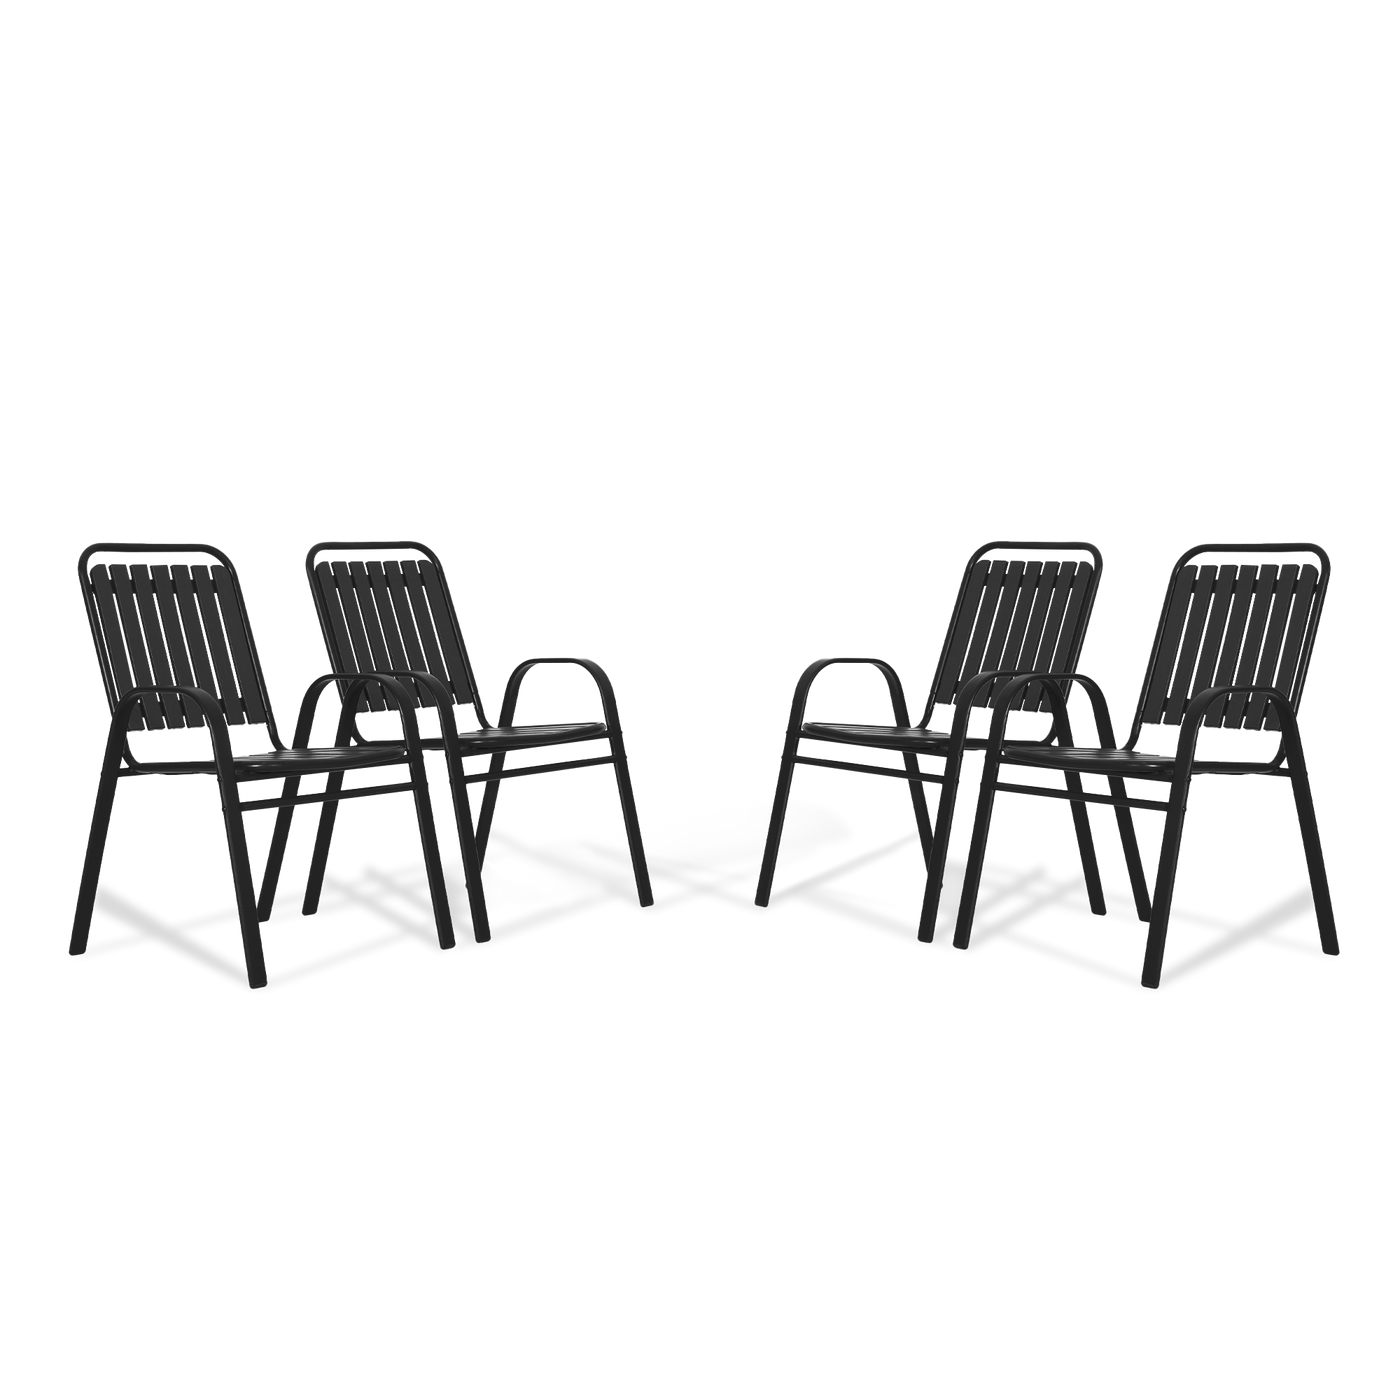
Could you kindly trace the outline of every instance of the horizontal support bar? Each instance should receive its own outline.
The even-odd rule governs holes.
[[[466,774],[463,779],[467,783],[477,783],[526,775],[561,771],[571,769],[610,764],[614,762],[612,755],[588,759],[523,767],[492,773]],[[476,757],[482,756],[474,754],[465,756]]]
[[[937,783],[943,783],[943,774],[916,773],[877,766],[822,759],[799,755],[794,758],[794,763],[893,777],[908,781],[919,781]]]
[[[411,782],[352,789],[343,789],[333,794],[317,793],[287,799],[277,798],[240,803],[240,811],[249,811],[291,807],[299,805],[319,803],[329,800],[339,801],[373,795],[412,791],[414,786]]]
[[[1074,793],[1064,790],[1048,789],[1027,785],[1007,783],[998,781],[995,790],[1012,792],[1120,807],[1132,807],[1166,812],[1169,808],[1169,803],[1135,798],[1122,798],[1086,792]]]

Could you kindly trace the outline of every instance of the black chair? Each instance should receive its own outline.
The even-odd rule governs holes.
[[[332,680],[342,687],[342,709],[349,711],[370,684],[406,698],[404,683],[393,676],[323,675],[306,690],[291,749],[280,741],[237,575],[227,555],[205,544],[100,544],[92,545],[79,557],[79,579],[112,715],[73,926],[70,954],[84,953],[118,778],[136,775],[214,775],[219,785],[249,985],[263,987],[267,980],[243,822],[245,812],[279,807],[279,828],[295,804],[406,791],[413,791],[439,943],[449,949],[454,941],[416,720],[411,706],[403,709],[403,740],[370,746],[352,742],[344,721],[335,747],[308,748],[317,699]],[[207,727],[213,752],[209,760],[136,759],[129,744],[132,731]],[[395,765],[408,764],[410,781],[339,792],[345,772]],[[242,755],[231,752],[230,726],[265,725],[271,751]],[[283,798],[243,802],[239,796],[239,783],[286,778]],[[328,793],[297,797],[294,792],[300,776],[328,774]],[[88,564],[97,555],[141,556],[142,562]],[[149,562],[150,557],[182,556],[181,563]]]
[[[995,792],[1012,791],[1061,798],[1059,791],[997,781],[1002,763],[1108,777],[1112,795],[1084,794],[1087,801],[1166,812],[1166,816],[1141,983],[1158,987],[1190,781],[1199,774],[1284,776],[1291,780],[1324,953],[1340,951],[1296,715],[1331,572],[1326,552],[1312,544],[1211,544],[1187,551],[1173,570],[1127,745],[1116,748],[1102,690],[1085,675],[1051,667],[1005,681],[998,686],[955,938],[956,947],[968,947]],[[1006,716],[1021,694],[1034,687],[1062,698],[1071,681],[1082,685],[1093,705],[1100,747],[1076,749],[1066,738],[1058,745],[1007,747],[1003,741]],[[1281,738],[1272,758],[1196,759],[1201,728],[1279,731]],[[1179,726],[1174,755],[1138,751],[1144,725]],[[1167,802],[1127,798],[1122,781],[1128,777],[1171,784]],[[1205,555],[1269,560],[1265,562],[1192,563]],[[1284,562],[1306,555],[1317,562]]]
[[[991,706],[997,680],[1020,672],[1070,669],[1081,650],[1101,575],[1101,554],[1091,543],[995,541],[976,551],[967,565],[923,716],[917,726],[910,726],[902,688],[893,667],[873,658],[830,658],[816,662],[803,673],[794,696],[756,898],[761,907],[769,901],[794,766],[800,764],[894,777],[908,781],[927,869],[927,884],[918,937],[927,943],[933,936],[963,752],[986,746],[987,740],[967,733],[972,711]],[[893,726],[805,721],[808,693],[819,672],[834,664],[869,664],[880,670],[889,687],[895,722]],[[1098,915],[1107,912],[1079,777],[1071,771],[1066,780],[1091,910]],[[870,747],[904,754],[904,771],[798,754],[802,739]],[[1019,690],[1012,703],[1024,712],[1054,712],[1050,734],[1009,744],[1044,743],[1049,736],[1069,736],[1068,717],[1055,689],[1032,685]],[[1145,905],[1146,892],[1129,817],[1119,826],[1126,856]],[[943,784],[936,824],[931,831],[921,783]],[[922,773],[918,763],[920,754],[944,758],[943,774]],[[937,707],[953,708],[948,731],[930,728]],[[1057,556],[1027,559],[1030,551]]]
[[[438,557],[422,543],[392,542],[324,542],[307,552],[306,570],[328,654],[339,672],[392,677],[400,684],[397,691],[374,683],[356,690],[356,707],[360,714],[398,708],[404,699],[413,707],[432,706],[438,713],[440,734],[421,738],[423,747],[444,750],[477,941],[490,938],[478,864],[484,858],[501,779],[608,764],[614,766],[639,902],[648,907],[653,901],[614,693],[607,674],[594,662],[577,658],[534,658],[517,665],[507,683],[498,727],[488,723],[467,654],[458,619]],[[569,664],[585,668],[599,688],[604,720],[529,726],[513,725],[518,694],[525,675],[536,665]],[[504,769],[507,753],[606,738],[610,751],[606,756]],[[323,806],[306,897],[307,912],[315,908],[335,819],[335,802]],[[273,840],[264,897],[275,885],[292,813],[282,813]],[[474,782],[486,784],[474,838],[466,787]],[[471,706],[479,728],[459,733],[452,705]],[[467,774],[463,759],[490,755],[488,772]],[[354,709],[346,708],[347,731],[372,747],[359,731]],[[341,682],[348,703],[350,688]]]

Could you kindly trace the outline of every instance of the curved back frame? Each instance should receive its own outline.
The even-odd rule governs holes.
[[[1274,687],[1282,692],[1295,710],[1301,696],[1330,575],[1330,561],[1324,550],[1311,543],[1207,544],[1190,549],[1176,562],[1159,621],[1128,745],[1133,748],[1143,724],[1179,725],[1191,698],[1209,688],[1222,685]],[[1279,730],[1279,718],[1264,696],[1234,695],[1212,706],[1203,723],[1209,727]],[[1202,555],[1248,555],[1250,562],[1193,564]],[[1294,556],[1311,555],[1316,563],[1283,562],[1266,556]]]
[[[228,724],[267,724],[273,745],[280,748],[266,686],[235,568],[227,556],[210,545],[101,543],[90,546],[80,556],[78,574],[108,700],[113,711],[122,696],[137,687],[182,685],[204,689],[218,701]],[[184,696],[166,694],[143,697],[132,711],[129,730],[204,727],[200,708]],[[90,563],[94,556],[108,554],[135,556],[194,555],[213,562]]]
[[[963,683],[983,671],[1071,671],[1076,669],[1100,579],[1103,558],[1095,546],[1086,542],[993,541],[977,550],[967,564],[920,727],[929,725],[935,704],[953,704]],[[1050,711],[1051,705],[1040,685],[1029,685],[1013,705],[1025,711]],[[974,706],[989,706],[997,686],[989,682],[972,699]],[[991,554],[1023,556],[990,558]],[[1088,555],[1078,559],[1060,556]]]
[[[486,724],[457,615],[438,556],[426,546],[414,541],[328,541],[313,546],[307,553],[306,571],[327,651],[334,670],[344,672],[426,670],[446,685],[456,703],[473,706],[483,728]],[[363,690],[357,707],[360,711],[398,709],[398,702],[377,684]],[[436,704],[427,688],[415,684],[411,689],[418,709]]]

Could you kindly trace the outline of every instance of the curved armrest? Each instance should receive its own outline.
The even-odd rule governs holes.
[[[1239,694],[1262,696],[1268,705],[1272,705],[1278,715],[1283,736],[1279,749],[1272,760],[1260,767],[1278,770],[1288,750],[1293,748],[1300,755],[1301,749],[1295,711],[1284,693],[1275,687],[1259,685],[1220,685],[1204,690],[1190,700],[1183,715],[1176,756],[1178,770],[1184,764],[1188,767],[1193,760],[1199,733],[1210,709],[1223,698]],[[1295,760],[1290,756],[1290,770]]]
[[[349,743],[354,729],[355,706],[365,686],[377,682],[396,697],[403,726],[405,742],[411,752],[421,748],[413,694],[400,678],[411,674],[417,679],[417,673],[361,672],[352,673],[332,672],[318,677],[310,683],[304,695],[294,736],[293,748],[305,748],[309,744],[311,727],[320,695],[330,683],[348,683],[342,699],[341,716],[336,742],[338,747]],[[452,736],[455,742],[455,724]]]
[[[587,670],[597,686],[603,706],[605,723],[609,734],[619,733],[620,725],[614,692],[610,679],[599,664],[589,659],[574,657],[539,657],[525,660],[515,667],[507,682],[500,712],[500,727],[507,727],[512,723],[521,683],[528,672],[538,665],[575,665]]]
[[[216,767],[231,771],[232,757],[227,721],[219,702],[213,695],[199,687],[174,684],[135,687],[123,693],[113,708],[109,737],[109,744],[120,734],[126,760],[133,772],[147,767],[134,758],[126,741],[127,729],[131,714],[139,700],[146,696],[159,695],[179,695],[193,701],[202,712],[209,730]]]
[[[1001,745],[1012,700],[1031,684],[1042,683],[1051,699],[1063,740],[1067,746],[1071,743],[1065,687],[1068,683],[1079,683],[1089,697],[1094,714],[1101,748],[1115,748],[1107,703],[1101,688],[1092,678],[1083,673],[1022,672],[1016,674],[998,689],[994,701],[989,741]]]
[[[817,676],[829,666],[841,664],[871,665],[878,669],[885,677],[890,693],[896,726],[905,728],[909,727],[909,718],[901,683],[894,668],[882,659],[864,657],[832,657],[816,661],[804,670],[796,687],[789,722],[789,736],[794,738],[800,733],[809,691]]]

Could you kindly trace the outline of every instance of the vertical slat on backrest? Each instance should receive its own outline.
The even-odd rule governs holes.
[[[999,669],[1014,670],[1018,668],[1021,655],[1026,643],[1026,633],[1043,564],[1037,561],[1026,563],[1020,582],[1015,605],[1010,624],[1001,652],[1001,658],[997,665]],[[1020,691],[1015,700],[1015,707],[1019,709],[1025,708],[1025,691]]]
[[[460,703],[470,703],[473,698],[466,659],[456,638],[444,584],[437,569],[427,560],[420,562],[420,571],[435,625],[440,649],[451,678],[454,698]]]
[[[341,561],[335,561],[330,564],[339,604],[353,651],[354,665],[348,669],[357,672],[375,671],[368,641],[355,597],[352,578],[348,564]],[[387,709],[380,685],[372,684],[364,687],[363,698],[356,708],[380,711]]]
[[[383,561],[381,576],[382,585],[395,619],[406,663],[406,669],[417,671],[429,670],[418,632],[401,564],[395,560]],[[420,705],[432,703],[431,693],[415,683],[414,687]],[[374,569],[380,566],[376,563],[372,568],[372,578]]]
[[[402,566],[407,593],[420,640],[422,645],[427,669],[451,691],[452,680],[439,647],[419,561],[404,560]]]
[[[1041,566],[1035,583],[1034,600],[1026,626],[1021,651],[1012,664],[1020,671],[1034,670],[1037,657],[1043,645],[1048,614],[1061,567],[1057,561],[1048,561]],[[1021,693],[1020,709],[1031,711],[1040,709],[1042,687],[1037,684],[1029,686]]]
[[[984,599],[986,582],[991,565],[988,560],[981,560],[972,567],[952,624],[941,668],[934,685],[934,703],[947,704],[953,702],[963,673],[963,664],[979,609]]]
[[[190,571],[217,684],[214,692],[221,703],[226,721],[231,725],[244,723],[244,716],[210,568],[205,565],[194,565]]]
[[[1320,574],[1314,565],[1308,564],[1301,569],[1295,589],[1294,602],[1274,684],[1290,701],[1296,703],[1297,696],[1295,682],[1299,670]],[[1264,719],[1264,728],[1274,730],[1281,728],[1276,710],[1268,706]]]
[[[1098,573],[1091,559],[1076,559],[1070,566],[1071,573],[1068,582],[1068,596],[1061,602],[1060,588],[1056,587],[1056,609],[1046,625],[1046,644],[1036,661],[1036,671],[1071,672],[1079,658],[1079,648],[1089,616],[1089,595],[1098,580]],[[1041,685],[1037,711],[1049,711],[1049,699]],[[1052,638],[1050,623],[1056,629]]]
[[[1211,686],[1218,668],[1221,647],[1233,601],[1238,569],[1236,565],[1226,565],[1218,568],[1212,592],[1209,615],[1203,633],[1194,676],[1188,698],[1192,697]],[[1219,709],[1223,712],[1223,702]]]
[[[1261,686],[1274,686],[1278,662],[1300,572],[1299,566],[1291,564],[1281,567],[1268,623],[1253,684]],[[1244,728],[1260,729],[1269,706],[1263,698],[1251,697],[1243,723]]]
[[[1254,593],[1258,570],[1258,565],[1247,565],[1239,567],[1232,595],[1229,615],[1213,677],[1207,684],[1216,686],[1233,684],[1246,628],[1254,601]],[[1208,726],[1221,727],[1227,714],[1228,698],[1211,707],[1205,721]]]
[[[170,686],[174,684],[174,677],[168,658],[157,606],[154,584],[148,566],[134,563],[129,571],[138,614],[155,685]],[[178,696],[168,691],[158,697],[167,726],[171,728],[184,728],[183,709]]]
[[[1241,685],[1255,684],[1256,668],[1265,631],[1274,597],[1279,571],[1278,565],[1269,564],[1260,567],[1253,591],[1253,604],[1234,676],[1230,683]],[[1225,727],[1240,728],[1250,699],[1246,694],[1237,694],[1230,698],[1225,717]]]
[[[982,599],[959,679],[960,684],[986,669],[984,662],[988,638],[1000,608],[1008,561],[998,560],[992,562],[984,584]],[[988,685],[973,697],[972,704],[986,705],[995,687]]]
[[[135,687],[149,687],[155,683],[136,609],[134,591],[127,565],[112,565],[109,571],[112,580],[117,610],[125,640],[126,649]],[[164,719],[159,699],[153,696],[145,696],[138,702],[145,719],[146,727],[152,730],[164,728]]]
[[[401,671],[409,669],[407,652],[399,631],[399,626],[386,581],[384,564],[377,560],[367,561],[366,569],[373,598],[392,670]]]
[[[1201,639],[1213,598],[1217,570],[1215,566],[1204,566],[1196,569],[1191,599],[1175,673],[1166,702],[1163,721],[1168,724],[1179,724],[1190,696]]]
[[[1175,669],[1187,613],[1197,574],[1193,565],[1179,570],[1173,580],[1164,622],[1151,662],[1151,671],[1143,703],[1142,722],[1155,724],[1163,721],[1171,679]]]
[[[351,585],[368,646],[368,663],[362,669],[376,671],[389,671],[394,669],[386,643],[365,564],[359,561],[351,561],[348,566]],[[390,693],[384,693],[384,702],[388,709],[398,709],[398,700]],[[376,690],[383,692],[383,688],[376,686]]]
[[[219,692],[203,630],[194,580],[189,565],[172,565],[171,574],[185,639],[194,673],[196,685],[217,699]],[[202,715],[197,718],[190,716],[190,723],[203,726]]]
[[[254,723],[266,723],[268,718],[259,678],[253,659],[253,647],[249,625],[231,575],[224,565],[215,565],[210,569],[216,596],[220,603],[226,633],[233,659],[240,690],[241,703],[248,721]]]
[[[1007,664],[1004,653],[1007,646],[1007,634],[1011,627],[1011,619],[1021,598],[1021,585],[1026,576],[1026,560],[1012,559],[1007,562],[1007,572],[1001,582],[1001,594],[997,599],[997,608],[978,671],[1002,671]],[[987,683],[973,698],[972,704],[987,706],[995,699],[995,695],[1007,682],[1003,679]]]
[[[165,565],[153,565],[150,571],[154,590],[164,632],[174,679],[177,684],[194,687],[199,684],[193,671],[170,567]],[[202,713],[195,701],[180,696],[186,723],[193,727],[202,727],[204,722]]]
[[[107,566],[98,565],[91,568],[89,576],[104,643],[107,662],[115,698],[119,698],[134,687],[135,683],[127,656],[125,640],[117,612],[113,583]],[[128,730],[138,730],[144,727],[144,712],[138,702],[128,722]]]
[[[1064,628],[1064,621],[1073,591],[1078,569],[1074,563],[1062,562],[1054,581],[1050,604],[1033,668],[1038,671],[1053,672],[1055,655],[1059,649],[1059,640]],[[1042,685],[1037,684],[1028,687],[1027,692],[1040,711],[1049,711],[1051,705]]]

